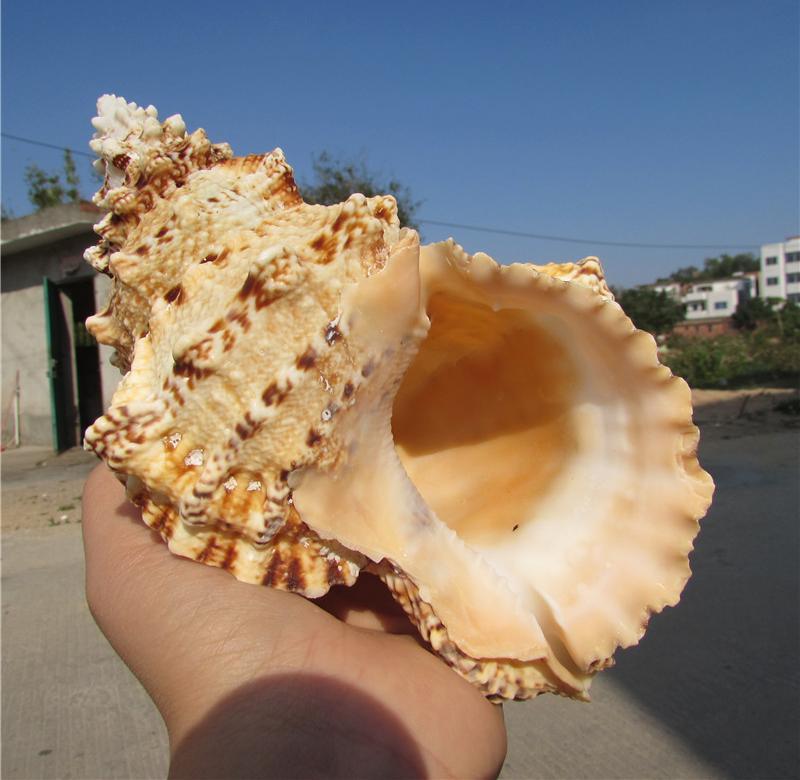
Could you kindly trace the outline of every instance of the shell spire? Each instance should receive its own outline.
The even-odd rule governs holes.
[[[102,241],[85,252],[85,260],[100,272],[107,273],[110,258],[125,242],[128,235],[157,201],[181,186],[192,171],[210,167],[219,161],[233,156],[228,144],[212,144],[202,129],[188,135],[181,115],[173,115],[160,124],[156,109],[152,106],[144,108],[113,95],[104,95],[97,101],[97,116],[91,121],[96,131],[89,147],[99,156],[93,166],[104,178],[101,188],[92,198],[96,205],[109,211],[95,229]]]

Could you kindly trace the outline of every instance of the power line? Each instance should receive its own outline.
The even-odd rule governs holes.
[[[62,146],[52,144],[18,136],[4,132],[0,133],[1,136],[13,140],[38,146],[63,151],[68,151],[73,154],[83,156],[92,159],[96,159],[96,155]]]
[[[505,235],[551,241],[609,246],[645,248],[684,249],[718,249],[727,248],[731,249],[760,248],[760,245],[742,244],[682,244],[660,243],[627,242],[611,241],[547,235],[465,224],[423,219],[418,219],[419,223]]]
[[[418,222],[424,224],[483,232],[488,233],[548,241],[594,245],[639,248],[670,249],[759,249],[761,245],[747,244],[695,244],[628,242],[588,239],[540,234],[527,232],[427,219],[419,219]],[[96,156],[89,153],[2,132],[2,137],[29,144],[61,151],[69,151],[73,154],[82,156],[95,160]]]

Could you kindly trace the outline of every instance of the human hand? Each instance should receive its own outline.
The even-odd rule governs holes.
[[[172,556],[158,536],[142,523],[139,511],[126,501],[123,487],[103,465],[92,473],[85,488],[83,510],[87,600],[95,619],[108,640],[145,687],[164,718],[169,735],[171,757],[170,778],[319,777],[496,777],[505,758],[506,738],[501,708],[492,704],[420,645],[408,621],[377,579],[364,573],[352,589],[337,589],[315,603],[297,595],[238,582],[226,572]]]

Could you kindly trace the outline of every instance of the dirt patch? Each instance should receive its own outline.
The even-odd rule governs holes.
[[[77,448],[58,455],[45,448],[25,448],[7,451],[2,454],[2,533],[24,529],[38,529],[80,523],[81,519],[81,497],[84,484],[89,473],[98,464],[98,459],[92,454]]]
[[[752,388],[744,390],[693,390],[694,420],[701,430],[702,438],[727,439],[792,430],[800,430],[800,394],[797,389],[777,388]]]

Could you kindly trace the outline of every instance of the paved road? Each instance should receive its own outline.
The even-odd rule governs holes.
[[[56,456],[48,447],[26,447],[21,449],[4,452],[2,456],[2,485],[3,533],[25,529],[48,528],[80,522],[81,496],[84,482],[89,473],[98,463],[97,457],[92,453],[76,448]]]
[[[591,706],[545,696],[532,703],[505,705],[510,747],[502,778],[795,778],[800,770],[798,655],[800,647],[798,632],[798,433],[786,432],[726,439],[706,437],[702,461],[718,482],[718,494],[693,556],[694,574],[680,607],[654,619],[642,646],[619,654],[617,667],[597,677]],[[156,778],[166,774],[166,742],[163,727],[151,703],[94,626],[83,599],[80,528],[69,526],[10,532],[3,537],[2,778]]]

